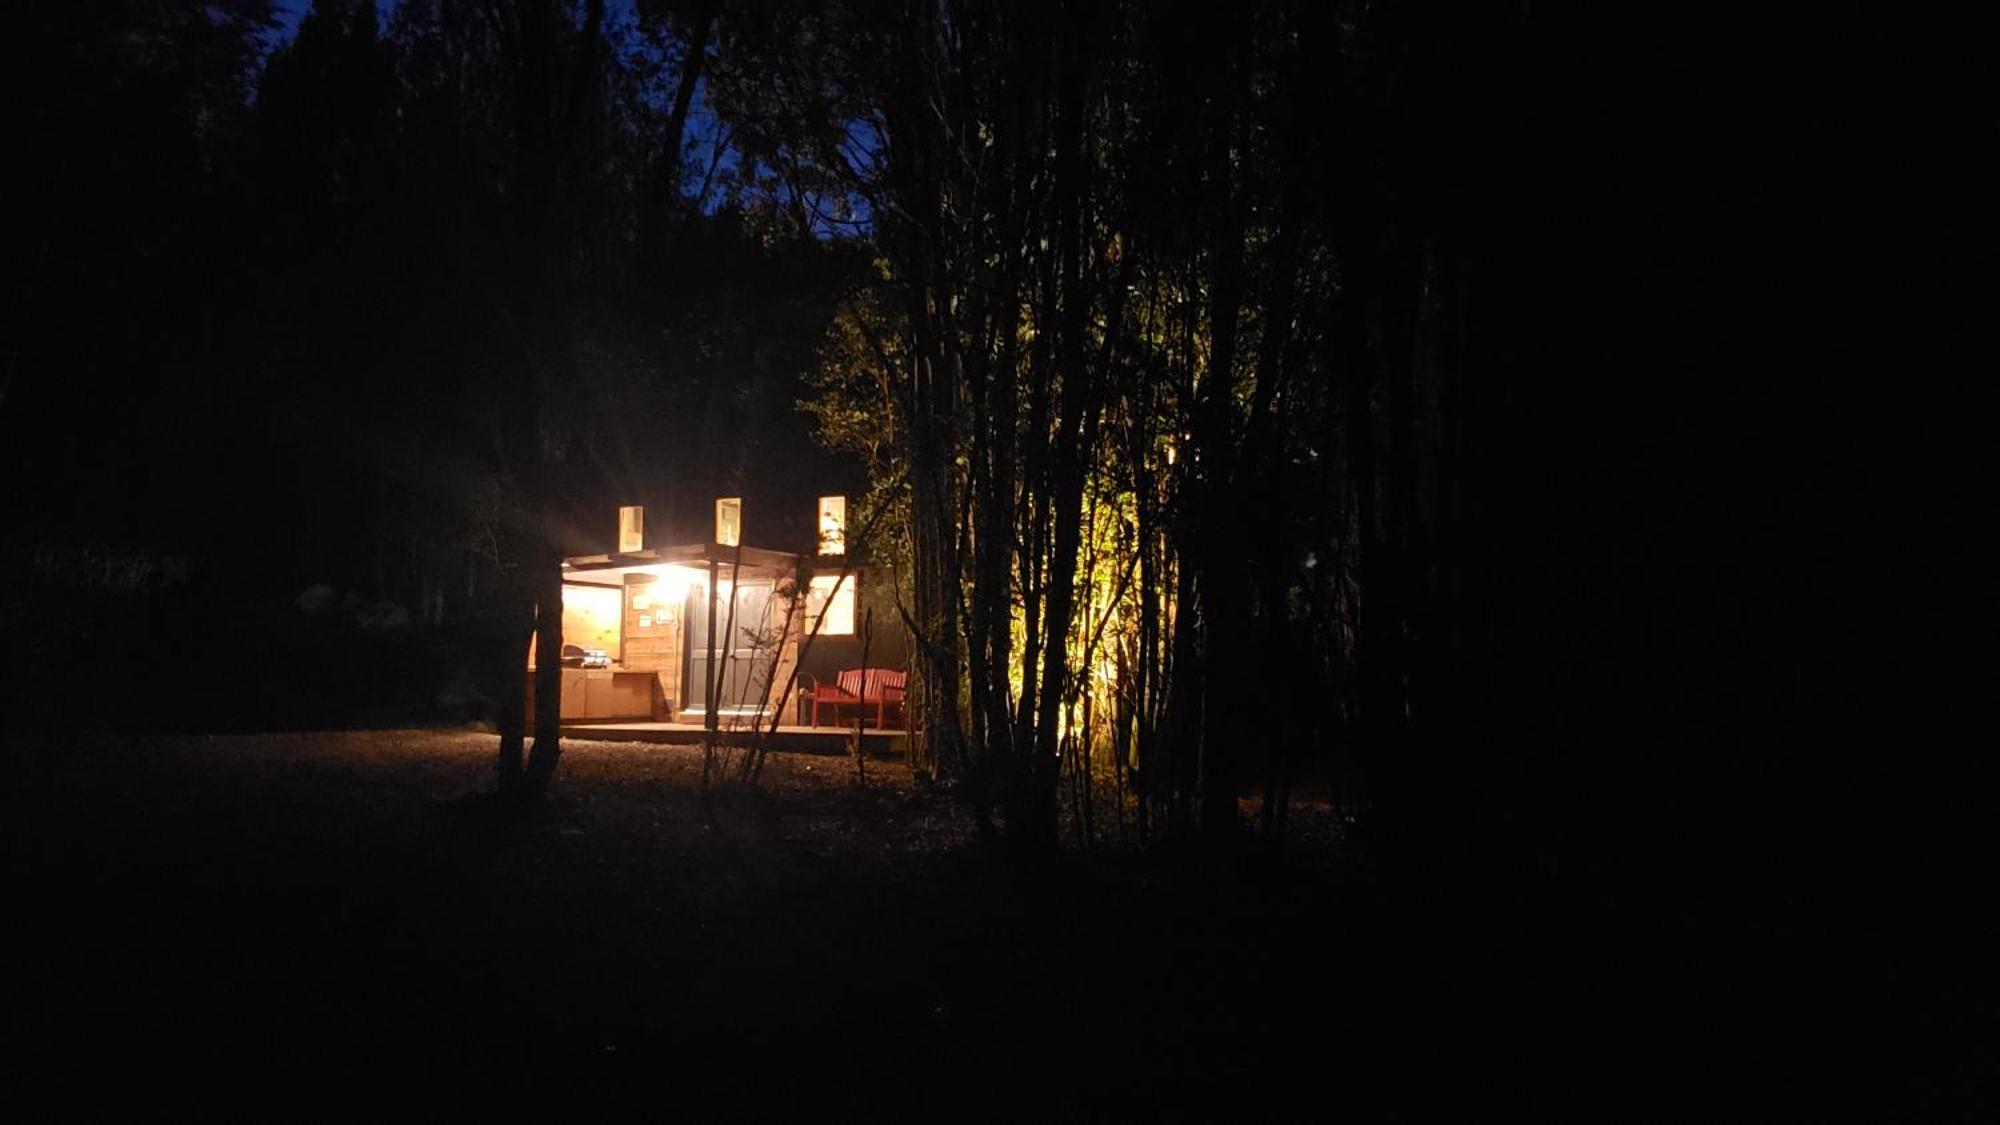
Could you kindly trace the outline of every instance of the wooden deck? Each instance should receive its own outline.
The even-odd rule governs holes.
[[[696,723],[591,720],[564,722],[560,730],[563,737],[592,740],[690,744],[702,742],[705,727]],[[772,750],[818,753],[843,754],[848,752],[853,731],[851,727],[818,727],[782,725],[769,737],[768,746]],[[863,733],[864,748],[872,754],[900,748],[905,731],[865,729]],[[747,725],[733,727],[725,723],[718,733],[720,744],[732,746],[748,745],[754,733]]]

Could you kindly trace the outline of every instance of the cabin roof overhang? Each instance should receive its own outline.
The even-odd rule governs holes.
[[[637,551],[575,556],[563,560],[563,577],[566,582],[603,585],[622,585],[628,574],[648,572],[653,567],[674,566],[705,570],[712,564],[718,567],[733,567],[740,563],[745,570],[757,573],[791,573],[803,562],[812,565],[812,557],[762,548],[707,543],[648,548]]]

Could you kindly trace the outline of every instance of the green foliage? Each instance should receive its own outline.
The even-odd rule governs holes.
[[[819,440],[830,448],[859,455],[867,466],[872,480],[888,480],[903,470],[898,441],[897,384],[905,377],[906,349],[899,318],[885,306],[885,293],[880,285],[856,288],[836,311],[820,349],[818,365],[809,382],[812,392],[800,405],[817,421]]]

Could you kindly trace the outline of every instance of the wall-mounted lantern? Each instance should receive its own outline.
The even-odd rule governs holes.
[[[846,499],[844,495],[819,497],[819,555],[842,555],[845,551],[845,531]]]
[[[643,549],[644,537],[644,506],[621,506],[619,512],[618,553],[634,553]]]
[[[742,501],[740,497],[717,498],[715,513],[715,543],[725,546],[736,546],[740,544],[742,513]]]

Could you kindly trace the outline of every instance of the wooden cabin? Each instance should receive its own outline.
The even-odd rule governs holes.
[[[618,551],[564,560],[562,715],[564,723],[621,720],[702,724],[712,704],[725,727],[769,720],[775,711],[786,724],[798,723],[794,675],[807,636],[812,636],[803,683],[832,678],[839,669],[861,664],[860,571],[845,554],[845,499],[821,498],[819,552],[800,554],[741,544],[741,503],[733,497],[719,500],[713,542],[647,547],[640,508],[621,509]],[[871,664],[903,661],[900,629],[894,637],[868,637]],[[578,656],[595,649],[587,663]],[[540,656],[531,650],[530,668]]]

